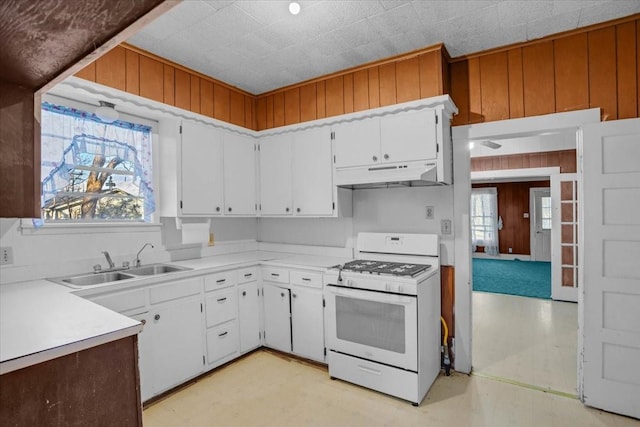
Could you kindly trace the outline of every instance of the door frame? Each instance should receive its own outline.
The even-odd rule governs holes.
[[[585,124],[600,122],[600,108],[592,109],[491,122],[452,127],[454,162],[454,244],[454,264],[456,272],[454,291],[456,296],[454,309],[456,314],[455,331],[455,370],[470,374],[472,366],[471,346],[472,342],[472,296],[470,214],[471,179],[469,143],[478,140],[512,138],[573,129],[577,131]],[[579,382],[582,374],[579,371]]]
[[[536,226],[538,220],[536,212],[536,193],[548,193],[551,198],[553,196],[551,187],[531,187],[530,189],[529,211],[530,227],[530,253],[531,261],[538,261],[536,254],[536,233],[537,235]],[[553,262],[553,253],[554,243],[553,234],[550,230],[550,262]]]

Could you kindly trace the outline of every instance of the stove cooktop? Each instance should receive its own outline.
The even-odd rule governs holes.
[[[347,263],[342,266],[336,266],[337,268],[342,267],[342,271],[347,272],[354,272],[367,274],[412,277],[416,276],[432,267],[430,265],[422,264],[404,263],[380,261],[362,260],[356,260]]]

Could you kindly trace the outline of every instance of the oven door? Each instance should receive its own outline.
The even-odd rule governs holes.
[[[346,288],[329,285],[325,288],[327,297],[325,318],[327,328],[326,335],[329,350],[334,351],[417,372],[417,300],[415,296],[410,296]]]

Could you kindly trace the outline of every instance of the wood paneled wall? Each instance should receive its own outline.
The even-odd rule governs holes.
[[[453,125],[459,125],[516,118],[598,107],[602,108],[602,120],[611,120],[637,117],[640,109],[640,65],[636,62],[640,52],[640,14],[622,19],[534,41],[453,60],[450,66],[451,96],[460,113],[454,117]]]
[[[448,66],[448,57],[445,47],[441,44],[403,55],[368,64],[316,79],[280,89],[258,96],[256,104],[256,120],[257,130],[262,130],[400,103],[449,93]]]
[[[472,184],[472,188],[491,187],[497,187],[498,207],[498,214],[503,218],[503,229],[499,231],[499,253],[508,254],[511,247],[513,254],[530,255],[530,218],[524,218],[524,213],[530,213],[530,198],[529,189],[535,187],[549,187],[551,182],[547,181],[518,182],[506,183]]]
[[[550,167],[559,166],[561,173],[575,173],[577,170],[577,154],[575,149],[567,150],[518,154],[498,156],[476,157],[471,158],[471,171],[483,171],[513,169]]]
[[[101,84],[170,105],[247,128],[256,130],[255,111],[255,96],[236,88],[129,45],[124,44],[116,47],[77,73],[76,76]]]

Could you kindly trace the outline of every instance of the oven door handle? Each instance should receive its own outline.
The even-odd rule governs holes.
[[[348,297],[358,298],[364,300],[380,302],[384,303],[401,304],[406,306],[415,304],[416,300],[416,297],[403,295],[379,293],[381,292],[350,289],[328,285],[328,291],[333,294]]]

